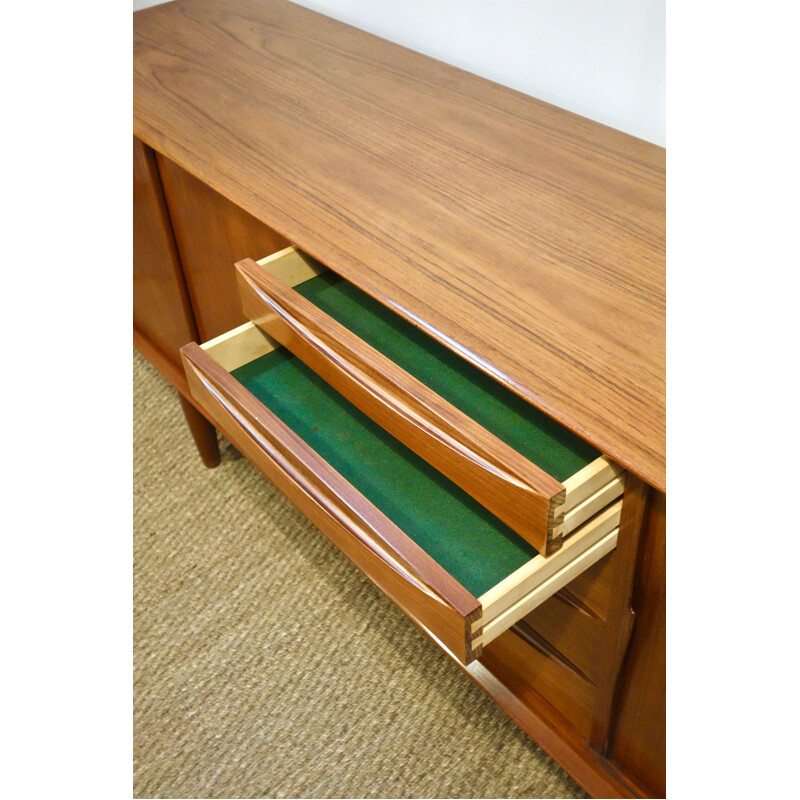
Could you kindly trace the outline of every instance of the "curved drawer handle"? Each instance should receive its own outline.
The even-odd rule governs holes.
[[[285,346],[355,406],[477,500],[540,551],[548,556],[561,546],[560,512],[566,491],[560,483],[321,310],[250,259],[235,264],[244,313],[261,329]]]

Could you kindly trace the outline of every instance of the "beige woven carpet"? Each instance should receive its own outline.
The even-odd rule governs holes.
[[[582,790],[262,477],[223,439],[221,465],[212,471],[203,467],[184,422],[174,390],[138,353],[134,353],[134,797],[296,797],[317,798],[586,797]]]

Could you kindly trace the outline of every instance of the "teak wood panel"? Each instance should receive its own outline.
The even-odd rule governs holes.
[[[574,598],[567,590],[561,590],[532,612],[524,617],[524,622],[564,657],[582,676],[593,684],[597,685],[602,640],[605,630],[605,621],[595,615],[585,606],[574,602]]]
[[[171,228],[154,153],[134,136],[133,143],[133,322],[136,332],[143,337],[167,360],[179,368],[180,362],[179,348],[196,339],[198,334],[192,314],[192,310]],[[175,369],[179,384],[185,385],[184,371]]]
[[[599,659],[598,686],[590,743],[599,753],[608,754],[620,683],[619,677],[628,649],[635,621],[631,598],[641,531],[651,489],[635,475],[629,474],[625,478],[624,509],[620,521],[619,534],[620,546],[618,550],[606,624],[606,633]]]
[[[664,797],[666,790],[666,601],[665,578],[666,538],[666,497],[662,494],[651,491],[641,533],[634,581],[632,603],[635,619],[632,637],[621,673],[612,731],[611,758],[622,770],[645,788],[650,797]]]
[[[543,553],[550,555],[564,543],[560,535],[554,538],[554,530],[561,519],[565,488],[556,480],[448,402],[252,260],[245,260],[235,265],[243,309],[247,318],[291,351],[359,409],[454,482]]]
[[[664,320],[665,316],[665,151],[652,145],[281,0],[193,0],[154,7],[134,14],[134,132],[163,155],[463,356],[657,488],[665,488]]]
[[[609,761],[590,749],[584,735],[533,686],[532,682],[535,677],[528,667],[527,655],[531,650],[513,631],[509,631],[492,643],[481,659],[462,669],[529,735],[595,798],[628,798],[645,796],[643,792],[638,791],[619,775]]]
[[[283,237],[159,153],[158,165],[173,229],[196,319],[200,340],[206,341],[245,322],[238,296],[233,266],[234,262],[249,256],[258,257],[285,247],[289,242]]]
[[[134,137],[133,142],[133,344],[178,391],[183,413],[205,466],[212,467],[219,463],[219,451],[215,429],[193,404],[179,353],[179,348],[197,338],[197,331],[158,171],[156,156],[152,150]]]
[[[543,697],[555,708],[583,735],[587,735],[590,728],[595,690],[591,683],[567,666],[552,652],[521,635],[521,631],[516,628],[506,632],[498,639],[486,646],[480,661],[493,671],[501,671],[517,696],[524,702],[532,702],[535,695]]]
[[[279,489],[366,575],[418,624],[463,663],[468,663],[481,653],[471,649],[471,623],[482,614],[479,602],[311,449],[289,428],[259,402],[195,343],[183,348],[182,353],[190,386],[194,395],[234,444]]]
[[[584,606],[592,613],[605,620],[607,615],[615,568],[616,552],[611,552],[571,581],[564,590],[572,596],[576,602]]]

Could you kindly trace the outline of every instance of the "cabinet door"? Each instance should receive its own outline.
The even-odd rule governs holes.
[[[206,341],[246,322],[241,308],[234,270],[234,263],[248,257],[256,259],[286,247],[289,241],[234,204],[170,160],[158,154],[158,165],[178,249],[194,311],[200,341]]]
[[[133,143],[133,317],[135,346],[175,385],[188,393],[178,350],[198,337],[165,202],[154,152],[134,136]]]

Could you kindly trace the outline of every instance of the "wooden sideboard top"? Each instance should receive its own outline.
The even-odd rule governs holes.
[[[241,207],[453,349],[659,489],[665,490],[665,150],[282,0],[182,0],[134,14],[134,134]]]

